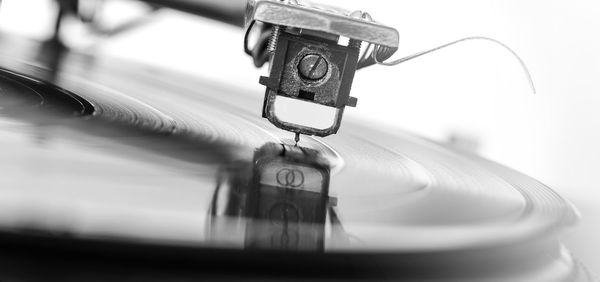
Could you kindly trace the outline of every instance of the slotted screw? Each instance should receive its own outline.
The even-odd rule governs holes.
[[[318,80],[322,78],[327,74],[328,70],[328,64],[326,60],[321,55],[317,54],[308,54],[303,57],[300,61],[298,67],[299,72],[302,77],[306,79],[313,80]]]

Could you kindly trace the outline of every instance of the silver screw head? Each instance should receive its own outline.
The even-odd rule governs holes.
[[[323,78],[327,74],[328,70],[328,64],[326,60],[321,55],[317,54],[308,54],[303,57],[300,61],[298,67],[299,72],[302,77],[309,80],[319,80]]]

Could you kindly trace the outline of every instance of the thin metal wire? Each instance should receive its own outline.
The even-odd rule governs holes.
[[[378,60],[377,56],[380,46],[376,45],[373,52],[370,54],[375,62],[380,65],[390,66],[394,66],[399,64],[413,59],[427,54],[450,46],[459,43],[466,41],[473,40],[483,40],[492,42],[497,44],[503,47],[507,50],[517,59],[521,66],[529,82],[531,89],[535,95],[536,89],[531,75],[525,63],[521,58],[515,51],[505,44],[495,39],[481,36],[472,36],[453,41],[439,46],[431,49],[426,50],[407,56],[391,61],[387,62]]]

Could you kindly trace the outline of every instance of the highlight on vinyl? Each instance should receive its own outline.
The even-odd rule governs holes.
[[[594,188],[600,135],[595,134],[599,87],[591,82],[599,73],[597,55],[600,39],[588,37],[599,30],[598,5],[592,0],[563,3],[542,1],[520,2],[475,1],[410,3],[384,1],[284,0],[5,0],[0,2],[0,266],[0,281],[186,281],[202,279],[236,281],[592,281],[600,269],[598,199]]]

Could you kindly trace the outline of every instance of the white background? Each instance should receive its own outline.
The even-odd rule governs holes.
[[[600,184],[598,180],[600,149],[600,85],[600,4],[597,0],[561,1],[554,0],[510,1],[476,0],[469,1],[419,0],[406,1],[362,0],[329,0],[324,2],[349,9],[365,9],[378,21],[396,27],[401,34],[399,57],[466,36],[481,35],[495,38],[512,47],[527,63],[537,87],[537,94],[533,95],[518,63],[507,51],[488,42],[472,42],[450,48],[391,68],[378,66],[360,72],[356,75],[352,94],[360,99],[357,107],[346,111],[346,118],[368,118],[444,142],[452,135],[478,141],[480,154],[526,173],[549,185],[577,205],[582,213],[582,222],[576,229],[564,235],[569,248],[596,273],[600,273]],[[66,41],[80,48],[95,47],[95,51],[146,63],[242,86],[257,94],[258,100],[263,91],[257,80],[266,70],[255,70],[250,59],[243,53],[241,30],[208,20],[171,11],[160,11],[154,20],[138,28],[111,38],[99,38],[86,33],[85,27],[76,24],[65,26]],[[9,32],[40,39],[48,35],[55,15],[53,3],[48,0],[4,0],[0,12],[0,28]],[[106,1],[104,19],[116,22],[145,10],[134,2]]]

